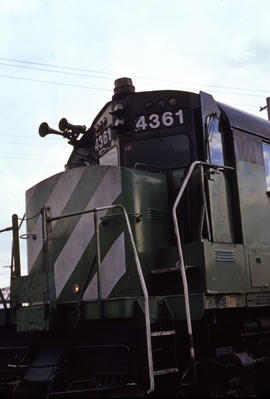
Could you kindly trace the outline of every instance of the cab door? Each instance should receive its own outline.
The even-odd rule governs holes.
[[[208,208],[210,223],[210,241],[222,243],[232,243],[236,242],[234,223],[232,204],[233,204],[232,198],[233,194],[232,190],[234,169],[227,165],[225,148],[226,140],[226,134],[231,133],[228,131],[226,132],[222,123],[221,112],[212,96],[201,91],[200,95],[204,141],[204,156],[205,162],[210,165],[205,165],[205,182],[206,196],[208,199]]]

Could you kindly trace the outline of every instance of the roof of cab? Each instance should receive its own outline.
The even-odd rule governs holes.
[[[270,139],[270,122],[264,119],[246,112],[237,109],[222,103],[218,102],[217,103],[219,107],[226,115],[230,124],[231,128],[234,128],[249,132],[250,133],[258,135],[268,139]]]

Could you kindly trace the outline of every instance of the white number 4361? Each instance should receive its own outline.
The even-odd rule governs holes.
[[[178,111],[174,113],[170,111],[165,111],[162,115],[156,114],[152,114],[147,117],[144,115],[140,115],[137,120],[135,125],[136,127],[135,131],[141,130],[145,130],[148,128],[154,129],[158,129],[160,127],[169,127],[173,125],[174,124],[180,124],[180,125],[184,123],[183,115],[183,111],[184,110],[180,109]]]

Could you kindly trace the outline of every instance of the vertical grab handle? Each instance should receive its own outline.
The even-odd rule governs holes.
[[[101,260],[100,241],[100,237],[98,219],[97,214],[97,210],[95,210],[94,213],[94,221],[96,238],[96,242],[97,260],[97,284],[98,298],[98,302],[101,303],[102,299],[102,288],[101,269]]]
[[[187,281],[185,266],[184,261],[181,241],[180,236],[179,225],[176,212],[182,196],[192,174],[195,167],[202,163],[199,161],[194,161],[191,165],[187,174],[180,189],[176,199],[173,206],[173,219],[176,238],[177,242],[179,261],[184,292],[185,309],[187,326],[188,333],[189,339],[190,355],[193,373],[194,382],[197,378],[197,374],[195,360],[195,352],[194,348],[192,328],[190,307],[189,296],[189,291]]]
[[[18,218],[17,214],[13,214],[12,217],[12,225],[13,243],[13,247],[14,267],[14,277],[20,277],[21,275],[20,253],[19,238],[19,233]]]

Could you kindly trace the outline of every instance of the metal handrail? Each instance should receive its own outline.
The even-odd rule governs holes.
[[[176,214],[177,209],[183,194],[193,172],[196,166],[201,165],[201,167],[206,166],[216,168],[222,170],[235,170],[235,168],[223,165],[218,165],[200,161],[194,161],[190,166],[187,174],[181,186],[173,206],[173,212],[172,210],[175,233],[177,241],[180,268],[184,292],[185,311],[186,315],[187,327],[189,339],[190,352],[190,356],[192,364],[193,374],[194,380],[196,380],[197,376],[196,366],[195,361],[195,353],[193,341],[193,337],[192,328],[190,306],[189,295],[189,291],[187,281],[185,266],[183,255],[182,246],[180,236],[179,225],[179,221]],[[205,196],[204,199],[205,202]]]
[[[187,327],[189,339],[190,352],[190,356],[192,364],[193,374],[194,380],[196,380],[197,375],[195,361],[195,353],[194,349],[192,328],[191,319],[190,305],[189,298],[189,291],[188,287],[186,274],[184,261],[179,229],[179,224],[176,212],[181,198],[189,180],[195,167],[202,163],[199,161],[194,161],[191,165],[187,174],[181,186],[173,206],[173,212],[172,210],[175,233],[177,241],[178,252],[179,258],[179,262],[181,273],[184,292],[185,311],[186,315]]]
[[[17,214],[13,214],[12,217],[12,226],[4,229],[0,230],[0,234],[1,233],[8,231],[12,231],[12,241],[11,262],[11,278],[14,277],[19,277],[21,276],[20,252],[19,239],[19,230],[23,222],[24,218],[24,216],[20,223],[21,224],[17,224],[19,219]],[[14,271],[13,266],[15,266],[15,270]],[[14,276],[13,275],[13,271],[15,272]]]
[[[153,362],[151,335],[150,308],[149,310],[149,297],[146,285],[137,251],[136,246],[128,216],[128,214],[124,206],[120,204],[117,204],[108,206],[95,208],[85,211],[81,211],[54,217],[48,217],[46,221],[51,222],[58,220],[69,217],[81,215],[89,213],[94,213],[95,216],[97,212],[118,208],[123,212],[134,256],[137,270],[144,297],[145,323],[146,327],[147,354],[148,360],[149,376],[149,380],[150,384],[147,393],[153,392],[155,388]],[[98,257],[98,297],[100,301],[102,297],[101,292],[100,263],[100,254]],[[98,223],[96,216],[95,217],[95,221],[96,231],[99,236]],[[97,239],[97,246],[99,246],[99,237]]]

